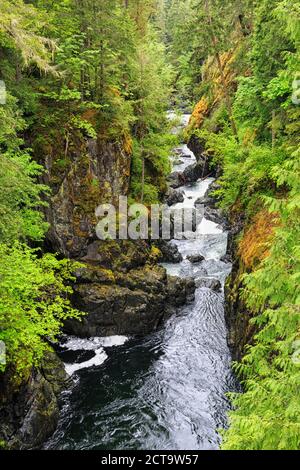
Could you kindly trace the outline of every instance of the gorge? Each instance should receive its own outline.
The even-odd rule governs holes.
[[[219,447],[220,439],[217,430],[226,426],[229,403],[225,393],[236,390],[236,384],[231,369],[231,359],[227,344],[227,334],[224,313],[224,299],[223,288],[225,280],[231,269],[231,265],[220,260],[227,252],[227,235],[219,225],[204,219],[198,228],[199,234],[195,240],[175,241],[183,260],[177,264],[163,263],[164,267],[170,275],[194,279],[197,287],[194,301],[188,305],[180,308],[159,330],[148,335],[144,339],[120,337],[83,340],[73,338],[67,341],[66,348],[61,354],[62,358],[74,357],[76,347],[79,360],[84,351],[96,350],[94,359],[67,366],[67,370],[81,369],[73,389],[66,393],[63,400],[62,415],[56,432],[46,445],[46,449],[151,449],[156,450],[215,449]],[[184,198],[183,206],[193,206],[196,200],[205,195],[213,179],[205,178],[191,185],[182,187]],[[174,164],[174,171],[182,171],[190,165],[194,165],[196,157],[183,146],[181,156],[184,161],[181,165]],[[200,263],[192,264],[186,256],[201,254],[206,258]],[[213,280],[221,281],[215,292],[209,287]],[[89,364],[99,365],[89,370]],[[187,120],[184,115],[183,122]]]
[[[0,450],[216,450],[300,450],[299,361],[300,301],[299,276],[300,109],[299,105],[300,23],[299,1],[289,0],[58,0],[0,0]],[[118,207],[121,197],[131,209],[125,218],[132,229],[128,238],[122,211],[113,210],[115,227],[112,231],[99,231],[108,206]],[[154,227],[138,225],[134,206],[154,222]],[[189,222],[183,231],[177,213],[189,212]]]

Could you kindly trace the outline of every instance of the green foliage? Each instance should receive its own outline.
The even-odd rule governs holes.
[[[289,194],[284,198],[268,198],[266,201],[271,211],[276,211],[280,214],[281,226],[277,230],[270,255],[255,272],[245,276],[245,297],[248,305],[256,315],[251,322],[258,327],[259,331],[255,338],[254,345],[249,348],[241,364],[236,364],[236,371],[243,376],[245,392],[232,398],[237,411],[231,413],[230,420],[231,425],[225,436],[224,449],[274,449],[278,450],[299,449],[300,443],[300,409],[298,399],[298,393],[300,382],[300,368],[297,360],[299,351],[300,313],[300,290],[299,286],[300,272],[300,228],[299,224],[300,202],[299,194],[300,188],[299,150],[293,154],[291,158],[282,165],[274,168],[273,173],[279,188],[286,183],[290,189]]]
[[[166,189],[166,177],[169,173],[170,169],[170,164],[169,157],[171,150],[178,142],[177,137],[170,134],[162,134],[154,132],[148,135],[142,141],[134,140],[132,165],[131,184],[131,196],[135,201],[140,201],[143,183],[142,179],[143,169],[143,157],[145,160],[145,167],[144,202],[147,204],[158,203]]]
[[[237,200],[241,203],[243,208],[247,209],[253,198],[258,199],[264,195],[268,195],[270,191],[270,187],[274,179],[272,173],[275,166],[285,161],[289,154],[284,147],[279,147],[275,150],[264,144],[258,144],[251,141],[246,143],[248,129],[246,126],[246,130],[241,127],[240,131],[245,143],[241,147],[231,135],[229,131],[217,134],[213,134],[204,130],[197,133],[198,136],[205,141],[207,152],[213,155],[213,162],[221,165],[223,169],[223,173],[219,180],[220,189],[215,193],[222,198],[220,205],[225,211],[229,211]]]
[[[58,261],[53,255],[47,254],[43,256],[25,246],[17,242],[10,246],[0,243],[0,250],[0,340],[5,342],[7,349],[7,365],[13,365],[17,374],[22,375],[33,365],[38,365],[45,351],[49,347],[45,339],[53,341],[59,333],[64,320],[70,317],[77,318],[81,315],[75,310],[71,308],[68,296],[72,291],[66,284],[66,280],[71,280],[74,267],[68,260]],[[5,370],[4,366],[0,366],[0,372]]]
[[[79,129],[85,133],[88,137],[96,139],[97,137],[97,133],[95,129],[92,124],[91,125],[88,121],[78,118],[80,117],[74,116],[72,120],[72,126],[73,126],[78,129]]]
[[[229,0],[146,0],[142,2],[115,0],[31,0],[1,0],[0,7],[1,79],[5,80],[8,92],[7,103],[0,107],[0,339],[7,343],[8,363],[20,377],[40,361],[49,341],[55,340],[66,317],[80,315],[71,307],[68,299],[74,266],[53,256],[32,250],[27,246],[33,242],[40,242],[47,228],[40,211],[49,190],[37,180],[42,178],[43,168],[32,160],[30,148],[55,147],[55,139],[65,140],[65,149],[56,161],[57,171],[63,171],[69,161],[69,137],[73,135],[122,142],[129,154],[133,136],[133,150],[131,174],[131,199],[149,204],[158,202],[166,188],[170,149],[175,146],[166,117],[171,95],[174,103],[181,104],[197,102],[205,95],[210,107],[208,116],[196,134],[204,143],[212,162],[223,168],[218,194],[221,207],[228,212],[237,206],[245,213],[249,223],[259,208],[265,207],[279,216],[268,257],[244,276],[242,296],[253,315],[252,322],[257,332],[252,345],[247,348],[243,361],[235,366],[244,386],[244,393],[232,397],[234,408],[230,415],[230,429],[224,433],[223,449],[298,449],[300,445],[300,409],[298,401],[300,372],[295,356],[300,329],[300,311],[299,182],[300,108],[292,102],[292,82],[299,76],[300,14],[299,3],[292,0]],[[37,152],[38,161],[43,162],[44,155]]]
[[[10,243],[15,240],[21,239],[25,240],[28,239],[41,241],[48,226],[43,220],[43,216],[37,209],[44,204],[41,199],[41,193],[49,192],[46,186],[36,183],[36,177],[41,173],[42,167],[33,162],[28,154],[23,152],[16,152],[12,155],[8,153],[0,154],[1,165],[0,166],[0,185],[1,189],[0,208],[0,241]]]
[[[230,414],[230,427],[223,434],[223,449],[237,450],[300,449],[300,409],[298,397],[300,381],[299,353],[300,315],[300,291],[299,287],[300,271],[300,200],[299,107],[292,102],[293,82],[298,76],[300,60],[299,3],[288,0],[263,1],[259,2],[226,2],[221,5],[219,1],[195,2],[197,19],[204,18],[199,24],[202,40],[191,41],[188,46],[197,58],[200,50],[203,62],[201,87],[194,79],[193,88],[214,103],[200,130],[195,131],[196,136],[201,139],[212,162],[222,167],[222,175],[219,179],[220,189],[216,192],[221,201],[220,206],[235,216],[242,212],[251,228],[257,212],[267,208],[277,221],[276,228],[267,222],[265,227],[270,244],[265,257],[243,276],[243,288],[240,295],[253,316],[251,322],[256,333],[252,344],[247,347],[242,362],[235,365],[235,369],[243,385],[243,393],[232,395],[233,410]],[[215,36],[219,53],[234,51],[235,56],[230,68],[236,77],[237,89],[233,86],[229,87],[233,118],[237,126],[239,142],[232,135],[229,113],[223,112],[220,98],[222,94],[221,82],[212,84],[206,77],[207,67],[212,65],[212,41],[202,39],[208,34]],[[205,24],[208,6],[216,13],[209,27]]]
[[[13,46],[21,52],[22,58],[25,65],[35,64],[43,71],[51,72],[57,74],[55,68],[50,64],[51,54],[55,48],[55,43],[49,39],[40,35],[41,26],[47,22],[47,17],[31,5],[26,4],[21,0],[1,0],[0,7],[0,44],[6,47]]]

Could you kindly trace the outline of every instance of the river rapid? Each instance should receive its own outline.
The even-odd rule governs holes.
[[[66,351],[63,356],[67,370],[74,379],[74,386],[63,394],[60,421],[57,431],[43,448],[49,449],[94,449],[115,450],[119,449],[176,450],[203,450],[218,449],[221,441],[218,430],[227,426],[227,414],[230,406],[226,393],[236,390],[236,383],[231,368],[231,357],[227,342],[227,331],[224,313],[224,293],[200,287],[196,289],[195,301],[181,309],[178,314],[169,319],[162,329],[142,339],[121,337],[87,339],[68,338],[64,346]],[[227,252],[228,234],[217,224],[204,219],[199,226],[197,239],[175,241],[184,259],[180,264],[164,264],[169,274],[185,277],[193,277],[197,281],[205,279],[219,279],[224,287],[225,280],[231,270],[231,265],[220,260]],[[205,193],[214,180],[209,177],[190,186],[183,186],[185,200],[176,207],[194,207],[195,201]],[[196,161],[195,155],[183,144],[177,151],[181,153],[179,162],[174,160],[173,171],[181,171]],[[194,264],[187,260],[187,255],[202,255],[206,258],[202,263]],[[182,126],[188,122],[189,115],[183,115]]]

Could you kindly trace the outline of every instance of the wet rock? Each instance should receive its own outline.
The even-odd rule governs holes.
[[[204,212],[204,217],[208,220],[213,222],[221,226],[226,229],[228,227],[228,223],[226,219],[221,210],[213,208],[213,207],[206,206]]]
[[[195,300],[195,283],[194,279],[190,278],[179,278],[175,276],[168,276],[168,303],[173,306],[178,307],[184,306],[187,302],[191,302]]]
[[[191,151],[195,154],[196,158],[198,158],[205,153],[205,141],[194,135],[192,135],[188,143],[188,146]]]
[[[163,236],[164,240],[170,241],[171,240],[182,240],[191,238],[195,238],[196,233],[198,225],[201,223],[203,217],[202,213],[195,208],[189,208],[185,210],[185,220],[189,220],[190,224],[184,223],[175,226],[175,218],[174,211],[170,210],[170,214],[167,217],[170,222],[170,229],[169,233],[160,233],[161,238]],[[168,227],[168,222],[166,222],[164,226]]]
[[[222,288],[221,282],[219,280],[215,279],[212,279],[200,278],[196,280],[196,287],[199,288],[207,288],[212,290],[215,292],[220,292]]]
[[[114,283],[92,282],[85,273],[84,277],[90,281],[86,283],[80,282],[75,285],[72,302],[75,307],[88,314],[81,321],[73,320],[66,321],[64,329],[66,333],[82,337],[121,335],[144,335],[153,331],[174,311],[174,307],[184,304],[190,299],[192,288],[190,280],[179,279],[177,283],[172,279],[171,284],[163,267],[146,265],[126,272],[118,271],[114,272]],[[93,279],[97,279],[94,272],[95,266],[93,272]],[[100,276],[102,276],[102,267]]]
[[[220,172],[220,168],[214,165],[210,156],[206,154],[205,146],[205,142],[201,139],[192,134],[188,144],[189,149],[195,154],[197,161],[198,165],[202,168],[202,177],[207,177],[208,175],[213,176],[218,176]]]
[[[89,245],[87,255],[81,259],[83,266],[77,269],[75,273],[76,281],[72,298],[72,305],[87,314],[81,321],[73,320],[66,321],[64,327],[65,332],[81,337],[120,335],[147,334],[156,329],[174,310],[174,305],[181,304],[181,300],[171,300],[169,281],[165,269],[157,265],[157,261],[181,262],[182,257],[175,244],[168,244],[164,239],[151,244],[145,241],[115,240],[103,242],[99,240]],[[180,286],[181,294],[176,293],[176,298],[184,298],[186,302],[190,297],[190,281],[180,280]],[[174,281],[170,284],[174,287]]]
[[[211,207],[214,207],[215,205],[215,200],[206,192],[207,193],[203,196],[199,198],[195,201],[195,206],[199,205],[203,205]]]
[[[232,263],[232,258],[230,254],[226,254],[226,255],[220,258],[220,261],[226,263],[226,264],[231,263]]]
[[[198,162],[188,166],[183,172],[173,172],[168,178],[169,183],[171,188],[176,189],[184,185],[197,182],[200,178],[204,178],[208,175],[207,170],[206,172],[202,161],[198,161]]]
[[[179,172],[175,171],[168,176],[167,180],[169,183],[170,188],[175,189],[177,189],[184,185],[186,181],[185,182],[185,178],[182,172]]]
[[[181,191],[177,191],[171,188],[168,192],[166,198],[166,202],[169,207],[178,203],[182,203],[184,200],[184,193]]]
[[[198,255],[193,255],[187,256],[187,259],[193,264],[201,263],[201,262],[205,260],[205,257],[200,254]]]
[[[163,271],[160,278],[158,274],[156,279],[148,273],[147,277],[142,278],[140,273],[132,273],[132,276],[124,278],[119,277],[118,284],[110,285],[104,285],[95,283],[91,284],[83,284],[76,286],[73,298],[73,305],[87,313],[81,322],[73,320],[67,321],[65,325],[65,331],[80,337],[121,335],[132,334],[146,334],[156,329],[158,325],[162,320],[164,315],[165,299],[164,291],[166,284],[164,280],[165,274]]]
[[[63,364],[54,353],[48,352],[40,368],[33,368],[28,378],[21,383],[16,389],[15,381],[9,376],[9,372],[0,378],[0,440],[4,440],[7,444],[8,448],[17,449],[31,449],[38,448],[46,439],[52,435],[57,426],[59,415],[58,396],[62,389],[68,387],[68,378]]]
[[[218,200],[214,193],[216,190],[220,189],[220,185],[218,183],[214,182],[213,182],[208,189],[205,194],[205,195],[199,198],[195,201],[195,206],[199,205],[203,205],[215,208],[218,201]]]
[[[164,240],[160,240],[156,242],[156,246],[161,250],[162,256],[161,260],[162,262],[179,263],[183,260],[183,258],[177,247],[174,243],[168,242]]]
[[[202,164],[196,163],[194,164],[189,166],[185,169],[183,173],[183,177],[186,185],[188,183],[193,183],[204,177],[205,175]]]

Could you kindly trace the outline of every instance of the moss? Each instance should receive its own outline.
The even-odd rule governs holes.
[[[209,112],[209,102],[208,100],[204,95],[196,105],[191,116],[187,131],[189,133],[191,130],[196,129],[200,129],[205,119]]]
[[[151,246],[150,257],[150,262],[154,264],[158,262],[162,257],[162,255],[161,250],[157,247],[153,245]]]
[[[90,123],[91,125],[96,126],[98,117],[99,111],[93,108],[87,110],[81,115],[81,119]]]
[[[123,142],[123,148],[125,152],[127,155],[131,155],[133,150],[133,141],[131,135],[127,132],[124,133]]]
[[[117,281],[115,275],[111,269],[101,267],[90,264],[92,263],[88,263],[77,270],[75,274],[80,283],[85,282],[100,282],[104,284],[113,284]]]
[[[4,440],[0,440],[0,450],[6,450],[8,449],[7,444]]]
[[[222,117],[224,101],[225,103],[224,91],[219,68],[214,57],[212,56],[208,58],[203,67],[202,96],[198,103],[195,106],[188,126],[184,134],[185,139],[189,139],[194,133],[194,131],[201,129],[206,122],[207,124],[207,117],[217,122],[219,113]],[[233,65],[237,55],[237,51],[231,51],[225,52],[220,57],[225,79],[225,86],[230,90],[236,87],[236,76]],[[216,113],[216,117],[212,116]]]
[[[269,256],[269,252],[274,236],[274,231],[278,224],[278,215],[274,213],[272,214],[265,210],[261,210],[254,218],[250,226],[245,232],[243,237],[239,245],[239,254],[246,268],[252,270],[256,268],[265,258]]]

